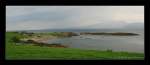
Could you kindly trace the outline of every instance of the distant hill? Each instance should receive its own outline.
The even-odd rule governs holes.
[[[144,23],[131,23],[127,25],[123,28],[128,29],[144,29]]]

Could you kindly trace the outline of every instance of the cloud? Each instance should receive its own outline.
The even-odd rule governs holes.
[[[123,6],[125,7],[115,7],[113,8],[117,10],[113,12],[113,19],[116,20],[121,20],[119,21],[123,20],[130,23],[139,22],[144,22],[144,7],[142,6],[127,6],[129,7],[125,6],[127,7]]]
[[[120,28],[128,24],[129,23],[140,22],[144,23],[144,6],[6,6],[6,30],[23,30],[42,29],[57,29],[74,28],[87,29],[94,28],[92,29],[99,28]]]

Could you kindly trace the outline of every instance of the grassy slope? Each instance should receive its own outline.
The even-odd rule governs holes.
[[[108,60],[113,59],[138,59],[136,60],[140,59],[144,59],[144,54],[136,53],[118,52],[112,52],[104,51],[88,50],[84,50],[69,48],[58,48],[42,47],[38,46],[26,45],[20,45],[18,46],[14,44],[11,40],[11,39],[14,35],[18,35],[16,33],[12,33],[8,32],[6,34],[6,59],[38,59],[36,60],[41,59],[105,59],[103,60],[107,59],[105,60],[110,59]]]

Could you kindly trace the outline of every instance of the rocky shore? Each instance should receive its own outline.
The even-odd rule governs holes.
[[[52,39],[62,38],[63,37],[68,37],[77,36],[79,35],[73,32],[60,32],[46,33],[33,33],[21,32],[20,35],[21,36],[23,37],[18,39],[20,40],[18,41],[25,43],[31,43],[35,45],[41,46],[56,47],[60,47],[67,48],[67,46],[62,45],[58,43],[53,43],[49,44],[48,41]],[[108,35],[123,36],[135,36],[140,34],[132,33],[125,33],[121,32],[111,33],[100,32],[102,33],[95,33],[83,32],[79,34],[82,35]]]
[[[46,33],[35,33],[31,32],[33,33],[25,32],[20,32],[21,35],[25,37],[25,38],[18,39],[20,40],[20,42],[25,43],[29,44],[27,43],[31,44],[31,43],[38,46],[42,46],[55,47],[67,48],[69,46],[62,45],[58,43],[48,43],[48,40],[55,39],[59,38],[66,37],[79,36],[75,33],[71,32],[60,32]]]

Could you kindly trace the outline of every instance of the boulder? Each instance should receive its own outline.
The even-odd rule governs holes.
[[[78,34],[71,32],[62,32],[63,36],[67,37],[78,36]]]

